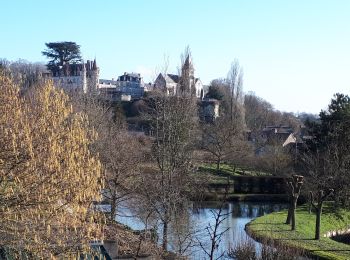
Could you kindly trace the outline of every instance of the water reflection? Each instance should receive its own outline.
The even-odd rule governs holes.
[[[216,254],[218,256],[232,248],[236,242],[242,239],[246,239],[251,240],[246,234],[244,230],[246,224],[255,218],[269,213],[287,208],[287,204],[264,203],[242,202],[234,203],[227,203],[223,211],[225,213],[230,213],[229,217],[224,220],[219,228],[219,232],[229,228],[229,230],[224,234]],[[202,227],[215,224],[211,212],[213,210],[218,210],[217,205],[209,204],[200,204],[198,210],[193,211],[192,218],[199,222]],[[205,259],[205,255],[201,252],[199,252],[190,259]],[[209,236],[203,236],[202,239],[210,242]],[[260,247],[258,243],[254,241],[257,247]]]
[[[206,255],[201,247],[209,247],[210,242],[210,238],[206,228],[215,225],[215,220],[212,215],[219,210],[221,203],[205,202],[206,203],[194,204],[188,210],[184,212],[171,222],[169,229],[169,245],[168,249],[182,254],[183,255],[188,255],[190,259],[207,259]],[[219,227],[220,232],[228,228],[228,230],[223,236],[216,253],[217,257],[234,246],[234,243],[246,237],[244,229],[246,224],[256,217],[287,208],[286,204],[251,202],[235,202],[224,204],[222,214],[228,214]],[[131,213],[135,211],[129,208],[126,203],[119,211],[118,221],[135,229],[139,230],[145,228],[145,224]],[[161,226],[154,222],[153,224],[157,229],[158,234],[162,234]],[[254,242],[258,248],[260,243]]]

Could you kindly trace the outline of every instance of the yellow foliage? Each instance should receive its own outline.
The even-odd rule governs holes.
[[[39,86],[24,95],[20,94],[19,89],[10,79],[0,73],[0,247],[6,246],[16,251],[26,251],[41,258],[63,257],[80,250],[88,248],[87,244],[91,240],[101,238],[101,227],[91,207],[93,201],[99,200],[101,177],[101,167],[99,161],[92,156],[89,151],[89,146],[95,137],[95,133],[87,129],[88,121],[84,115],[73,113],[68,97],[60,90],[55,89],[51,81]]]

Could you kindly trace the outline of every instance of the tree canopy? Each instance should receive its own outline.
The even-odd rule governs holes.
[[[212,98],[216,99],[220,101],[224,99],[228,94],[227,95],[228,90],[227,89],[224,85],[225,84],[219,84],[221,83],[217,81],[219,80],[214,80],[210,83],[212,84],[209,86],[208,92],[206,95],[207,98]]]
[[[0,249],[8,248],[10,252],[26,252],[34,258],[46,259],[56,256],[64,258],[71,258],[70,254],[75,254],[77,250],[88,249],[88,242],[93,239],[98,238],[101,230],[91,209],[92,202],[99,199],[101,186],[101,174],[99,161],[90,154],[89,146],[95,137],[93,132],[87,131],[87,118],[81,114],[73,113],[68,97],[62,91],[55,89],[51,83],[46,83],[33,89],[24,95],[20,93],[19,89],[8,76],[0,74],[0,206]]]
[[[58,66],[63,66],[66,64],[70,64],[80,62],[82,58],[81,55],[80,49],[80,45],[79,45],[74,42],[71,42],[66,41],[62,42],[55,42],[45,43],[47,49],[41,53],[49,59],[52,59],[47,63],[48,68],[52,71],[56,70],[60,67]]]
[[[311,144],[316,148],[320,149],[326,146],[331,143],[337,143],[340,145],[348,146],[350,139],[349,140],[350,112],[350,96],[338,93],[337,93],[331,101],[329,105],[327,110],[322,110],[319,115],[319,121],[313,122],[308,120],[307,124],[312,134],[315,138],[313,139]]]
[[[306,168],[306,172],[312,181],[312,190],[321,190],[334,189],[334,196],[337,202],[344,205],[348,204],[350,181],[348,172],[350,168],[350,100],[349,96],[337,93],[331,101],[327,109],[320,112],[320,118],[319,122],[308,122],[310,134],[313,138],[307,143],[307,151],[303,156],[303,163]]]

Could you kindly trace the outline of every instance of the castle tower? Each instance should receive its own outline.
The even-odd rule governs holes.
[[[99,69],[97,65],[96,59],[94,59],[94,61],[87,60],[87,61],[88,62],[84,63],[84,67],[85,71],[84,70],[83,74],[85,78],[86,86],[84,89],[84,92],[87,93],[92,93],[97,92],[99,81]]]
[[[87,85],[87,72],[84,60],[82,60],[82,72],[81,70],[82,76],[83,92],[86,93],[88,92]]]
[[[99,80],[99,67],[97,65],[96,58],[95,58],[92,65],[91,76],[91,86],[90,91],[92,92],[96,92],[98,88]]]

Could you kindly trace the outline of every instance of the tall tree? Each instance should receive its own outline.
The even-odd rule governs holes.
[[[238,60],[232,63],[230,70],[226,79],[216,79],[211,82],[213,91],[216,88],[222,96],[220,106],[220,115],[212,124],[203,124],[202,129],[202,148],[211,154],[215,159],[217,170],[219,170],[222,160],[227,159],[236,164],[235,160],[239,157],[236,155],[240,152],[242,156],[245,156],[248,149],[244,142],[245,127],[244,118],[243,95],[243,72],[239,65]]]
[[[140,184],[139,179],[140,167],[143,157],[142,148],[140,142],[133,136],[124,129],[119,129],[112,121],[107,128],[100,132],[99,138],[97,145],[101,162],[103,166],[104,172],[105,186],[103,194],[104,198],[110,202],[111,206],[111,212],[110,217],[111,221],[114,221],[117,213],[119,203],[127,199],[131,198],[137,187]]]
[[[273,110],[273,106],[268,102],[257,96],[253,93],[249,93],[244,96],[245,118],[247,126],[252,132],[254,139],[258,137],[260,132],[265,126],[270,125],[279,124],[279,122],[273,122],[277,119],[273,115],[274,111]]]
[[[243,71],[239,64],[238,60],[235,60],[231,65],[230,69],[227,76],[227,81],[229,89],[230,95],[230,108],[229,113],[231,121],[233,121],[242,120],[242,124],[244,122],[243,91]]]
[[[350,195],[348,191],[350,186],[350,179],[348,173],[350,166],[350,97],[343,94],[335,94],[329,105],[327,110],[321,111],[319,122],[314,122],[309,125],[310,129],[310,133],[314,138],[307,143],[307,152],[303,154],[303,163],[307,174],[317,184],[310,188],[318,190],[334,189],[333,195],[338,203],[346,204]]]
[[[49,69],[54,72],[58,70],[61,65],[61,67],[67,64],[71,64],[76,63],[81,61],[80,45],[79,45],[74,42],[71,42],[66,41],[62,42],[55,42],[45,43],[47,49],[41,53],[49,59],[51,59],[48,63],[47,65],[48,69]]]
[[[81,250],[88,250],[88,243],[93,239],[100,238],[100,229],[92,209],[92,202],[99,199],[101,184],[100,162],[91,155],[88,148],[95,136],[94,132],[86,131],[87,119],[84,115],[73,113],[68,98],[63,92],[55,89],[50,82],[37,87],[25,95],[21,95],[17,86],[7,77],[0,73],[0,195],[0,247],[15,252],[26,252],[34,258],[49,258],[53,256],[65,258],[70,258],[75,253]]]
[[[188,200],[193,189],[192,166],[192,157],[197,131],[198,118],[196,98],[192,91],[192,77],[193,70],[190,60],[190,52],[188,46],[185,50],[181,60],[180,80],[177,92],[175,96],[167,96],[162,93],[149,98],[149,108],[144,115],[150,126],[151,133],[153,133],[153,139],[151,155],[156,167],[146,174],[142,174],[143,183],[140,187],[140,192],[145,203],[156,213],[162,224],[162,247],[166,251],[168,243],[168,233],[169,225],[179,210],[186,208]]]
[[[196,112],[196,103],[191,97],[186,95],[180,96],[156,96],[151,99],[151,108],[145,116],[149,120],[153,134],[152,156],[157,167],[147,174],[142,174],[143,184],[140,188],[144,199],[149,206],[156,212],[162,223],[163,235],[162,234],[163,249],[167,250],[169,224],[177,210],[184,207],[189,197],[189,193],[192,189],[191,169],[192,157],[192,153],[194,145],[197,113]]]

